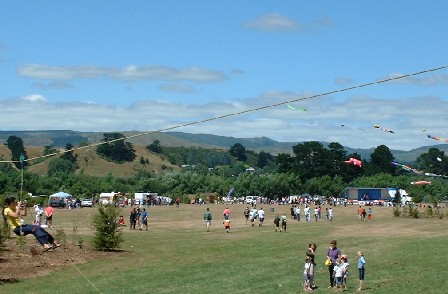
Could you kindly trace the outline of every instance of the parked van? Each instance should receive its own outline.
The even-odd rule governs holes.
[[[258,200],[259,196],[246,196],[245,201],[246,204],[252,204],[252,203],[256,204]]]

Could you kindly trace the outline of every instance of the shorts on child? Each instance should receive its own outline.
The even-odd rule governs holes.
[[[364,275],[365,271],[364,267],[360,268],[359,269],[359,280],[364,280]]]
[[[342,285],[343,283],[343,277],[337,277],[336,276],[335,281],[337,285]]]

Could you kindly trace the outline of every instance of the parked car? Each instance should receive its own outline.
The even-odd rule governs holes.
[[[93,204],[91,199],[82,199],[81,202],[81,207],[93,207]]]

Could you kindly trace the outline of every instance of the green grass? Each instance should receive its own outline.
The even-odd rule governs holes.
[[[113,258],[95,260],[84,264],[72,265],[46,276],[26,279],[13,284],[0,285],[0,292],[9,293],[14,290],[20,293],[100,293],[158,293],[303,293],[301,284],[305,253],[308,243],[315,242],[318,246],[316,260],[317,264],[315,278],[318,288],[315,293],[335,293],[334,289],[327,289],[329,276],[328,271],[324,264],[327,247],[332,239],[337,239],[339,247],[349,258],[350,268],[349,289],[343,293],[355,293],[358,286],[356,263],[356,251],[363,250],[367,261],[365,293],[446,293],[446,277],[448,254],[445,249],[448,239],[446,220],[393,218],[391,208],[374,207],[374,218],[372,222],[359,222],[356,216],[356,206],[335,208],[335,218],[333,222],[321,221],[308,223],[289,220],[287,233],[274,232],[273,220],[276,213],[289,212],[289,207],[273,206],[275,213],[270,212],[270,206],[263,205],[267,215],[264,227],[251,227],[244,224],[242,205],[230,205],[232,225],[231,233],[227,234],[222,224],[222,205],[209,205],[213,218],[211,232],[206,232],[202,217],[206,206],[183,205],[179,208],[163,206],[149,208],[149,232],[133,231],[123,228],[124,242],[121,247],[126,252]],[[72,237],[73,226],[78,225],[78,237],[88,242],[93,234],[89,225],[94,209],[85,208],[80,210],[57,210],[54,217],[55,226],[64,228],[69,244]],[[122,214],[127,216],[128,208]]]

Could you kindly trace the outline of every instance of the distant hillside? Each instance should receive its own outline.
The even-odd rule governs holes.
[[[248,138],[238,138],[205,134],[193,134],[178,132],[169,132],[159,133],[157,132],[134,137],[126,140],[136,146],[145,146],[149,145],[155,140],[159,140],[162,146],[173,147],[194,147],[213,148],[227,150],[236,143],[240,143],[248,150],[252,150],[256,152],[264,151],[276,155],[280,153],[287,153],[292,154],[292,147],[301,142],[278,142],[266,137]],[[0,143],[5,143],[9,136],[14,135],[22,138],[28,151],[28,146],[42,147],[47,145],[57,148],[64,148],[67,143],[69,143],[76,147],[83,142],[90,144],[99,143],[103,137],[103,132],[81,132],[66,130],[61,130],[55,131],[51,130],[49,131],[0,131]],[[420,154],[428,152],[429,148],[434,147],[448,154],[448,144],[441,144],[432,146],[425,146],[408,151],[390,150],[398,162],[413,163]],[[360,155],[362,159],[369,160],[371,154],[375,148],[366,149],[352,148],[345,146],[347,153],[356,153]],[[119,132],[126,136],[133,136],[141,134],[141,132],[133,131]],[[325,146],[329,143],[321,142]]]

